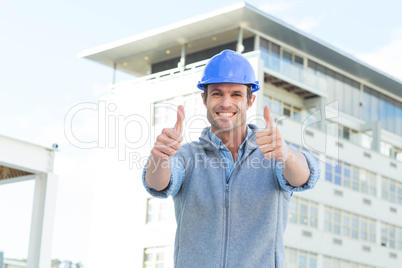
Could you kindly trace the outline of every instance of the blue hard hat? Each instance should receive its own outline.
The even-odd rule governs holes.
[[[247,59],[243,56],[231,50],[225,50],[211,58],[204,69],[201,81],[199,81],[197,87],[202,90],[204,90],[203,85],[219,83],[226,83],[247,84],[251,85],[252,92],[256,92],[260,89],[259,82],[255,78],[255,74],[253,69],[251,65]]]

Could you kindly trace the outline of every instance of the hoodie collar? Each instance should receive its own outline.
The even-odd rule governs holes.
[[[202,133],[199,139],[204,148],[208,150],[218,150],[220,145],[222,144],[222,141],[211,131],[211,127],[206,127],[202,132]],[[249,151],[253,150],[259,146],[256,143],[256,141],[255,132],[258,131],[258,127],[256,125],[252,124],[248,124],[247,127],[247,135],[245,140],[241,146],[245,146],[245,153],[246,155]]]

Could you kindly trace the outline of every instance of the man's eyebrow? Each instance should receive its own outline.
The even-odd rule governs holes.
[[[214,88],[212,89],[211,89],[210,93],[211,91],[211,93],[215,91],[221,92],[222,90],[218,88]]]

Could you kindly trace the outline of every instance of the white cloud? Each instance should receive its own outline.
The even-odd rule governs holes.
[[[402,58],[402,27],[397,29],[392,36],[396,38],[389,43],[373,51],[366,53],[357,54],[358,58],[378,69],[383,71],[401,80],[402,80],[402,64],[401,66]]]

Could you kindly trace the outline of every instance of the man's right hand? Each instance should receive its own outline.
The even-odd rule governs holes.
[[[168,160],[170,156],[174,156],[176,153],[176,151],[180,149],[181,143],[183,139],[182,135],[183,129],[183,122],[185,117],[184,112],[184,107],[179,104],[177,112],[177,120],[175,126],[172,128],[164,128],[161,133],[157,138],[153,148],[151,151],[152,156],[158,158]]]

